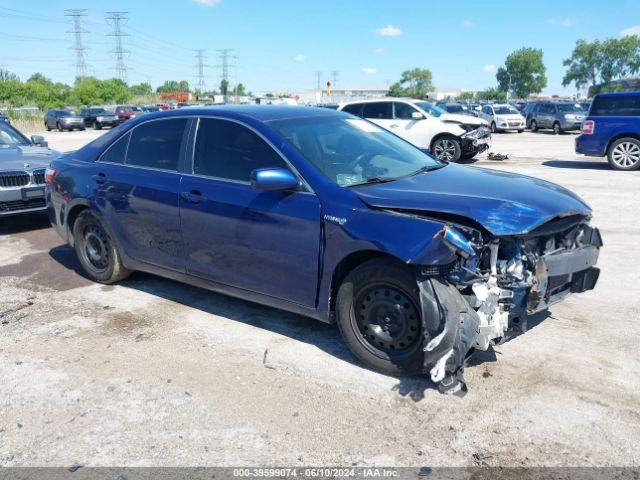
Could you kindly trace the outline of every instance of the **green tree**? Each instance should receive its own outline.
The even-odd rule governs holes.
[[[515,92],[518,98],[526,98],[531,94],[540,92],[547,86],[546,69],[543,60],[543,54],[542,50],[530,48],[521,48],[508,55],[504,66],[498,69],[496,76],[500,89],[505,92],[509,92],[509,86]]]
[[[228,94],[229,87],[229,83],[227,80],[223,79],[220,83],[220,91],[222,95],[226,97]]]
[[[485,100],[504,101],[508,98],[506,92],[497,87],[493,87],[488,89],[477,94],[477,98]]]
[[[568,68],[563,78],[562,85],[567,86],[574,83],[577,89],[588,85],[595,86],[600,80],[600,72],[602,64],[602,46],[599,40],[589,43],[584,40],[578,40],[570,58],[564,60],[563,65]]]
[[[144,82],[139,84],[130,86],[131,95],[136,96],[150,96],[154,93],[152,87],[148,82]]]
[[[460,100],[473,100],[476,98],[476,94],[475,92],[465,91],[466,92],[461,92],[459,96],[457,98]]]
[[[403,72],[400,80],[391,86],[387,95],[393,97],[409,97],[421,99],[425,99],[434,88],[432,81],[432,73],[427,69],[415,68]]]
[[[160,86],[156,90],[157,93],[168,93],[185,92],[189,92],[189,86],[188,81],[184,80],[179,81],[171,80],[166,81]]]
[[[244,85],[241,83],[240,83],[234,87],[233,91],[233,95],[236,96],[245,96],[246,94]]]
[[[8,70],[0,68],[0,82],[18,81],[19,83],[19,77],[15,74],[11,72]]]

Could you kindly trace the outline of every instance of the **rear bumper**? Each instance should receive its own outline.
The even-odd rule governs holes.
[[[591,156],[604,157],[606,154],[606,146],[601,143],[595,135],[588,135],[580,134],[575,140],[575,152],[581,154]]]

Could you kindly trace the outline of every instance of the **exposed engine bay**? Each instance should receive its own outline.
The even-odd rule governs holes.
[[[446,268],[422,267],[418,280],[420,288],[425,336],[424,343],[424,364],[433,381],[440,384],[440,390],[446,393],[455,393],[465,389],[462,373],[465,360],[474,349],[486,350],[504,340],[511,331],[523,330],[528,315],[544,310],[568,295],[594,289],[600,271],[595,267],[602,241],[599,231],[588,224],[589,219],[580,214],[554,219],[522,235],[497,237],[475,228],[458,224],[447,224],[437,235],[457,255],[457,260]]]

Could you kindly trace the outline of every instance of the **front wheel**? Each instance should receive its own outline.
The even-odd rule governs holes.
[[[80,213],[73,226],[73,234],[75,250],[78,259],[84,270],[91,279],[97,282],[108,284],[119,281],[129,276],[131,272],[123,266],[114,241],[108,232],[101,219],[91,211],[86,210]]]
[[[431,150],[437,159],[449,162],[457,162],[461,157],[462,150],[460,142],[456,137],[450,136],[444,136],[437,139],[433,142]]]
[[[59,132],[63,132],[64,130],[64,129],[60,123],[58,121],[57,126],[57,128]]]
[[[553,127],[553,132],[555,135],[559,135],[562,131],[561,127],[559,123],[560,122],[554,122]]]
[[[495,122],[492,122],[491,125],[491,131],[492,133],[496,133],[497,131],[497,127]]]
[[[523,133],[524,131],[524,129],[520,129],[519,128],[518,133]]]
[[[386,259],[376,259],[363,263],[348,274],[338,291],[336,304],[338,327],[345,342],[354,355],[367,365],[376,370],[391,375],[407,375],[419,373],[423,370],[423,332],[418,288],[416,280],[411,271],[403,265]]]
[[[609,163],[613,169],[628,171],[640,169],[640,141],[634,138],[629,137],[625,138],[622,138],[616,141],[609,147],[607,155]]]

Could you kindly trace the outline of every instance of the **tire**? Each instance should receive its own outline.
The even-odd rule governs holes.
[[[415,278],[410,270],[400,263],[385,259],[375,259],[362,264],[347,275],[338,291],[336,305],[338,326],[344,341],[355,356],[372,369],[391,375],[409,375],[423,372],[423,332],[420,309],[419,292]]]
[[[536,120],[531,120],[530,127],[532,132],[537,132],[538,128],[538,124],[537,124]]]
[[[494,121],[493,123],[492,121],[491,126],[491,132],[493,133],[497,133],[497,127]]]
[[[519,128],[518,133],[523,133],[524,131],[524,129],[520,129]]]
[[[552,127],[554,135],[558,135],[562,133],[562,129],[559,122],[554,122]]]
[[[462,150],[459,139],[451,135],[445,135],[438,138],[433,142],[430,150],[434,156],[441,160],[444,160],[448,162],[457,162],[461,157]]]
[[[102,127],[97,121],[93,123],[93,128],[96,130],[101,130],[102,128]]]
[[[468,153],[465,153],[461,155],[461,160],[469,160],[474,158],[478,153],[479,152],[472,152]]]
[[[45,123],[45,128],[47,132],[50,132],[51,131],[51,127],[47,124],[49,123]]]
[[[58,122],[57,121],[56,126],[59,132],[63,132],[64,130],[64,129],[60,123]]]
[[[114,241],[100,217],[87,209],[80,213],[73,226],[74,248],[78,259],[83,269],[92,280],[102,283],[109,284],[122,280],[132,272],[124,267]]]
[[[638,170],[640,167],[640,140],[630,137],[626,137],[617,140],[609,146],[607,153],[608,162],[613,169],[625,171],[629,171]]]

